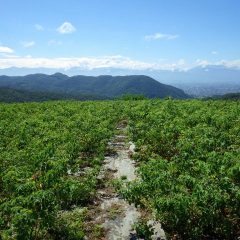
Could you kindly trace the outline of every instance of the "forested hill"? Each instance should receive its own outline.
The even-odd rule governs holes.
[[[212,100],[210,99],[215,100],[219,100],[217,99],[224,100],[240,100],[240,92],[236,92],[238,93],[230,93],[222,95],[215,95],[211,97],[205,98],[205,100]]]
[[[23,76],[16,76],[12,77],[8,76],[0,76],[0,87],[29,91],[48,92],[66,94],[86,94],[102,96],[106,98],[111,98],[118,97],[124,94],[141,94],[150,98],[163,98],[169,96],[176,98],[185,99],[190,97],[182,90],[172,86],[163,84],[147,76],[141,75],[119,76],[114,76],[104,75],[96,77],[90,76],[84,76],[80,75],[71,77],[60,73],[56,73],[52,75],[40,74],[34,74]]]
[[[43,92],[31,91],[14,89],[2,87],[0,87],[0,102],[12,103],[15,102],[39,102],[53,100],[79,100],[83,101],[88,100],[102,100],[107,98],[105,97],[95,95],[85,94],[67,94],[63,93]]]

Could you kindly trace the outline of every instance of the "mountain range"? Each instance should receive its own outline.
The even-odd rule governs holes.
[[[32,74],[24,76],[0,76],[0,88],[2,89],[2,93],[11,90],[19,90],[14,92],[19,95],[24,92],[18,92],[21,91],[27,91],[29,96],[33,96],[32,92],[39,92],[42,97],[47,93],[57,94],[57,98],[74,98],[74,99],[82,97],[91,96],[91,100],[95,95],[97,99],[107,99],[119,97],[125,94],[140,94],[150,98],[163,98],[169,96],[180,99],[190,98],[184,91],[175,87],[161,83],[148,76],[141,75],[119,76],[102,75],[96,77],[79,75],[70,77],[61,73],[56,73],[51,75],[41,74]]]
[[[77,67],[64,70],[65,69],[37,68],[12,68],[0,69],[0,75],[19,76],[41,72],[47,74],[52,74],[58,71],[62,73],[66,74],[70,76],[77,75],[89,75],[96,76],[100,75],[107,74],[115,76],[120,75],[146,75],[151,77],[162,83],[170,85],[184,90],[187,94],[198,97],[203,97],[229,93],[234,92],[240,92],[240,68],[227,67],[223,65],[207,65],[205,66],[199,66],[185,71],[175,70],[160,70],[148,69],[144,70],[126,69],[109,68],[83,69]]]

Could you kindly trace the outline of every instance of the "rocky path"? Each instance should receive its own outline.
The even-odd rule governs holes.
[[[131,142],[127,141],[127,121],[123,121],[118,124],[117,133],[114,137],[108,144],[109,152],[105,157],[102,169],[99,174],[99,178],[105,184],[97,192],[99,201],[98,214],[95,219],[95,223],[100,223],[104,229],[105,235],[104,240],[137,240],[136,234],[132,226],[141,218],[141,214],[135,206],[130,204],[118,195],[111,183],[114,180],[134,181],[136,179],[135,162],[129,157],[134,153],[135,145]],[[160,224],[151,220],[151,226],[153,227],[154,233],[151,239],[165,239],[165,236]],[[90,237],[85,239],[91,239]]]
[[[133,224],[136,223],[140,215],[136,208],[120,197],[115,191],[108,187],[107,188],[99,190],[98,194],[100,195],[101,203],[100,207],[102,211],[104,219],[103,225],[106,233],[106,240],[131,239],[133,237],[134,233],[132,229]],[[112,179],[124,179],[127,181],[131,181],[136,178],[135,169],[135,162],[128,157],[133,153],[134,149],[133,143],[126,142],[126,122],[122,122],[117,126],[118,133],[109,143],[109,149],[111,149],[111,154],[105,157],[103,168],[101,174],[107,176]]]

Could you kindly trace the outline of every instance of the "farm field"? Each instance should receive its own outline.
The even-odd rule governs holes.
[[[105,156],[109,154],[108,143],[115,134],[119,122],[126,121],[127,139],[135,143],[135,153],[131,155],[136,164],[136,173],[138,177],[130,183],[122,178],[115,186],[120,195],[128,202],[134,204],[143,216],[135,226],[138,238],[150,239],[151,229],[146,231],[147,221],[152,217],[159,221],[168,239],[237,239],[240,235],[240,105],[238,101],[222,101],[178,100],[167,99],[163,100],[128,100],[80,102],[76,101],[53,101],[41,103],[0,104],[0,239],[71,239],[104,239],[105,232],[101,225],[90,224],[92,210],[99,200],[97,192],[104,182],[98,178]]]

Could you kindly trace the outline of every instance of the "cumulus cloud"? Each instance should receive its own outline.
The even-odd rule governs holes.
[[[210,64],[212,63],[207,60],[197,59],[196,62],[196,66],[205,67],[209,65],[212,65]]]
[[[236,59],[236,60],[229,61],[225,60],[222,60],[217,63],[219,65],[223,65],[229,68],[240,68],[240,59]]]
[[[196,62],[196,66],[205,67],[210,66],[208,65],[223,66],[229,68],[239,68],[240,70],[240,59],[230,60],[226,60],[212,61],[197,59]]]
[[[4,46],[0,46],[0,53],[13,53],[14,51],[14,50],[8,47]]]
[[[33,41],[24,41],[21,43],[24,48],[29,48],[34,46],[35,44],[35,42]]]
[[[210,65],[222,65],[226,67],[233,68],[240,68],[240,60],[235,60],[229,61],[223,60],[216,62],[212,62],[205,60],[201,60],[199,59],[192,63],[187,63],[184,59],[180,59],[170,63],[165,61],[157,62],[148,62],[136,60],[126,57],[119,55],[114,56],[90,57],[61,58],[35,58],[31,56],[19,57],[0,58],[0,69],[12,67],[25,68],[43,68],[62,69],[67,70],[75,67],[88,70],[104,68],[113,68],[131,70],[147,70],[151,71],[158,70],[168,70],[172,71],[176,70],[181,71],[186,71],[192,68],[197,66],[206,67]]]
[[[41,31],[45,30],[44,29],[44,27],[43,26],[39,24],[35,24],[34,26],[36,30]]]
[[[74,67],[78,67],[82,69],[87,69],[92,70],[90,69],[107,68],[113,68],[135,70],[167,70],[186,69],[186,63],[182,58],[174,63],[153,63],[135,60],[129,58],[118,55],[116,56],[91,57],[67,58],[40,58],[24,57],[12,59],[8,58],[0,58],[0,68],[17,67],[36,68],[40,67],[45,68],[52,68],[69,69]]]
[[[145,40],[171,40],[175,39],[179,37],[179,35],[166,34],[160,33],[156,33],[151,35],[146,35],[145,38]]]
[[[61,34],[68,34],[72,33],[76,31],[76,28],[69,22],[64,22],[62,25],[57,28],[57,31]]]

